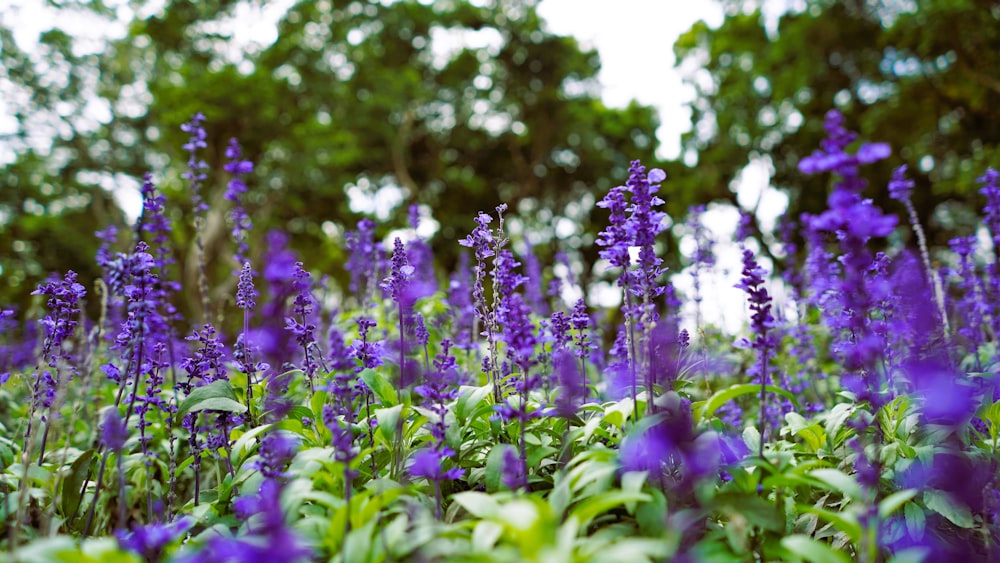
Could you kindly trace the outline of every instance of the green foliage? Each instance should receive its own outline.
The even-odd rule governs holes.
[[[885,186],[892,168],[906,162],[917,185],[912,199],[932,244],[942,245],[951,237],[971,231],[974,221],[976,178],[987,166],[1000,166],[997,144],[1000,139],[1000,83],[994,70],[1000,65],[1000,13],[993,4],[960,0],[920,0],[908,3],[808,0],[800,10],[783,13],[772,28],[760,9],[762,2],[726,2],[727,17],[717,30],[699,21],[674,43],[678,64],[697,93],[691,105],[693,129],[682,139],[686,161],[698,171],[674,170],[681,194],[696,194],[697,201],[736,200],[729,184],[750,160],[765,158],[773,168],[771,184],[790,195],[789,217],[797,218],[801,212],[816,213],[825,207],[826,179],[800,175],[795,166],[823,138],[822,117],[832,106],[840,110],[850,123],[859,123],[862,137],[878,130],[878,139],[889,143],[896,154],[891,163],[876,166],[870,177],[874,185]],[[872,197],[885,209],[897,208],[882,189]]]

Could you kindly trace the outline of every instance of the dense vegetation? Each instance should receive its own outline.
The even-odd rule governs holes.
[[[885,143],[860,143],[836,111],[826,115],[827,140],[798,166],[801,173],[833,176],[827,210],[802,220],[803,253],[785,236],[787,303],[774,303],[771,279],[755,258],[760,243],[739,229],[749,327],[735,344],[699,326],[694,334],[678,325],[679,297],[665,275],[658,240],[667,225],[660,188],[667,175],[633,161],[626,184],[610,189],[599,203],[609,219],[597,238],[602,264],[616,278],[622,304],[613,311],[591,309],[567,269],[541,267],[522,241],[506,232],[507,205],[477,215],[461,245],[468,253],[448,278],[434,269],[429,247],[416,235],[420,212],[411,213],[412,230],[386,246],[373,238],[375,224],[365,219],[348,235],[347,290],[308,270],[273,232],[263,260],[249,260],[246,175],[254,168],[234,138],[227,147],[227,186],[235,301],[210,299],[207,280],[198,280],[201,307],[196,318],[179,316],[169,213],[151,175],[145,179],[143,213],[132,232],[99,232],[101,281],[87,289],[72,270],[37,287],[47,314],[22,328],[5,325],[0,419],[5,558],[24,561],[501,560],[519,561],[652,560],[928,561],[993,559],[998,555],[1000,404],[996,378],[1000,280],[1000,174],[989,168],[980,178],[984,217],[979,233],[954,240],[944,268],[903,248],[873,251],[900,223],[871,202],[863,169],[892,156]],[[210,126],[199,113],[186,124],[188,165],[181,175],[189,185],[198,233],[210,208],[201,197],[207,167],[201,159]],[[906,168],[898,167],[887,190],[913,216]],[[708,239],[699,241],[700,276],[714,264]],[[97,319],[80,314],[85,299],[101,303]],[[215,322],[233,316],[240,328],[224,335]]]
[[[996,3],[956,0],[897,2],[811,0],[771,20],[760,2],[723,0],[728,17],[718,30],[698,23],[674,45],[679,65],[697,88],[682,161],[652,167],[657,119],[649,107],[607,108],[597,95],[597,54],[547,30],[532,1],[299,1],[280,15],[277,38],[237,52],[228,23],[246,3],[227,0],[107,3],[53,2],[64,13],[126,22],[123,35],[92,51],[58,27],[44,33],[35,50],[22,50],[0,11],[0,91],[17,127],[4,141],[0,207],[0,561],[723,561],[1000,561],[1000,177],[997,156],[999,25]],[[743,204],[734,241],[716,240],[704,202],[738,199],[731,183],[748,161],[766,161],[791,204],[773,232],[758,224],[759,210]],[[740,249],[744,327],[736,337],[705,321],[725,246]],[[141,177],[142,213],[129,223],[110,191]],[[394,193],[388,215],[350,205]],[[434,44],[462,38],[445,56]]]

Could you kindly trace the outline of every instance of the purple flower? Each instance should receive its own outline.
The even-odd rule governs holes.
[[[362,303],[366,300],[370,290],[369,283],[373,279],[377,262],[377,250],[374,240],[375,223],[368,218],[358,221],[356,230],[348,232],[345,236],[345,246],[349,256],[345,266],[351,277],[350,290],[355,293],[362,292]]]
[[[888,186],[889,194],[891,198],[901,201],[908,201],[910,199],[914,185],[913,181],[906,178],[905,174],[908,166],[904,164],[895,169]]]
[[[208,206],[203,200],[201,194],[201,185],[208,177],[203,171],[208,168],[208,164],[197,158],[197,149],[207,148],[207,135],[202,124],[205,120],[205,116],[199,112],[193,115],[189,122],[181,125],[181,130],[189,135],[188,141],[181,148],[189,154],[187,171],[182,174],[182,178],[189,181],[192,194],[192,200],[196,214],[201,214],[208,210]]]
[[[123,421],[115,408],[108,408],[105,413],[104,419],[101,428],[101,442],[105,447],[114,452],[120,453],[128,437],[128,431]]]
[[[188,377],[186,382],[178,381],[178,385],[184,392],[189,393],[194,387],[204,385],[219,380],[229,380],[223,362],[225,355],[225,349],[212,324],[206,323],[200,331],[194,332],[184,340],[198,342],[199,348],[190,356],[181,361],[181,367],[187,371]],[[107,373],[110,378],[111,373]]]
[[[381,285],[382,289],[389,294],[393,301],[402,304],[406,295],[406,289],[411,279],[415,269],[409,265],[404,247],[401,239],[397,237],[394,241],[394,250],[392,256],[391,268],[390,275],[384,279]]]
[[[253,279],[253,273],[249,262],[244,262],[241,271],[237,288],[236,302],[237,306],[247,312],[251,312],[256,306],[256,298],[258,294],[255,289]]]
[[[80,313],[79,302],[86,294],[85,287],[77,282],[77,274],[73,271],[68,271],[62,280],[54,278],[37,288],[31,295],[44,295],[48,298],[46,303],[49,313],[40,321],[45,333],[45,343],[43,349],[43,355],[49,366],[54,367],[57,359],[66,357],[61,351],[64,342],[68,340],[78,324],[77,317]]]
[[[317,348],[315,336],[316,325],[312,323],[310,318],[313,312],[313,301],[311,293],[310,274],[303,269],[301,262],[296,262],[294,271],[292,275],[296,295],[292,308],[292,313],[296,317],[286,317],[286,329],[295,336],[296,341],[303,350],[304,364],[303,368],[312,389],[313,383],[313,377],[319,366],[316,358]]]
[[[232,234],[237,246],[234,258],[239,265],[247,262],[247,254],[249,247],[246,240],[247,234],[252,227],[252,222],[245,210],[243,197],[248,189],[243,177],[253,171],[254,166],[251,161],[242,159],[242,151],[237,139],[232,138],[225,152],[228,162],[224,165],[223,169],[234,177],[228,182],[225,198],[233,203],[231,214],[232,224]]]
[[[283,470],[295,455],[299,442],[288,435],[279,431],[269,433],[261,442],[259,450],[259,459],[253,464],[253,468],[259,470],[266,480],[282,480],[291,476]]]
[[[502,461],[502,481],[505,486],[512,490],[527,489],[528,485],[526,470],[526,463],[519,457],[516,449],[507,447],[504,451]]]
[[[700,480],[717,475],[722,458],[722,448],[718,436],[711,432],[697,433],[694,426],[689,402],[671,391],[666,394],[663,408],[652,416],[653,424],[633,430],[623,441],[620,448],[619,459],[624,471],[649,471],[651,475],[663,478],[673,494],[683,497],[690,494],[695,483]]]
[[[580,368],[579,360],[566,349],[555,353],[553,359],[553,369],[559,385],[559,393],[556,398],[554,411],[557,416],[571,418],[576,415],[583,400],[586,396],[586,384],[585,375]]]
[[[194,526],[195,522],[193,518],[185,516],[177,519],[169,524],[153,523],[133,527],[131,531],[118,530],[115,534],[117,541],[122,549],[137,553],[147,561],[161,561],[163,554],[163,549],[168,545],[178,539]]]

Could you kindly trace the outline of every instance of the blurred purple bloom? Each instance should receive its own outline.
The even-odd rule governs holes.
[[[198,149],[207,148],[207,135],[202,124],[205,120],[205,116],[200,112],[193,115],[190,121],[180,126],[182,131],[189,134],[188,142],[181,147],[188,155],[187,170],[182,174],[182,178],[190,182],[192,200],[196,214],[202,214],[209,209],[201,195],[202,183],[208,178],[204,171],[209,165],[196,157]]]
[[[169,524],[157,523],[150,523],[146,525],[136,525],[131,531],[117,530],[115,535],[121,548],[139,554],[145,561],[161,561],[163,554],[163,549],[168,545],[178,539],[194,526],[195,522],[193,518],[187,516],[178,518]]]
[[[128,436],[128,431],[116,408],[107,408],[101,427],[101,442],[105,447],[114,452],[121,452],[122,448],[127,440]]]

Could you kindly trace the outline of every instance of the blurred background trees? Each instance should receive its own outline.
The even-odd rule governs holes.
[[[823,137],[823,115],[833,107],[845,114],[847,124],[868,140],[890,142],[895,155],[874,168],[871,196],[888,211],[900,211],[884,189],[893,168],[906,162],[915,181],[914,204],[934,243],[941,246],[957,233],[967,235],[975,228],[971,213],[982,208],[975,181],[988,166],[1000,166],[997,143],[1000,138],[1000,2],[963,0],[808,0],[793,11],[780,14],[781,2],[724,1],[728,15],[719,30],[697,23],[674,44],[678,64],[698,93],[691,105],[693,128],[682,140],[684,155],[673,175],[675,188],[709,199],[736,198],[727,188],[745,164],[762,158],[772,169],[771,185],[789,194],[788,216],[797,219],[801,212],[815,212],[825,205],[827,178],[802,176],[795,168],[800,159],[814,151]]]
[[[653,109],[636,104],[620,110],[604,107],[595,78],[600,66],[596,51],[582,49],[575,39],[549,33],[531,1],[384,3],[334,0],[293,4],[280,18],[275,42],[238,46],[232,37],[238,2],[174,0],[147,16],[142,2],[132,3],[127,34],[98,53],[73,59],[74,39],[59,31],[44,34],[40,51],[31,55],[19,51],[6,30],[3,62],[11,72],[7,90],[26,94],[18,108],[17,159],[7,167],[2,229],[5,252],[0,302],[23,302],[26,291],[48,272],[72,267],[93,278],[94,229],[123,217],[106,190],[120,177],[136,179],[149,169],[170,199],[179,242],[190,245],[189,197],[179,177],[187,159],[180,149],[187,136],[178,128],[197,111],[206,114],[209,146],[203,156],[209,164],[215,226],[224,214],[224,150],[231,137],[239,138],[246,156],[257,163],[248,203],[258,238],[271,228],[283,229],[310,268],[336,275],[342,274],[342,232],[381,204],[381,233],[406,226],[406,206],[417,203],[440,224],[432,243],[438,259],[448,266],[455,260],[456,241],[472,229],[475,213],[505,202],[546,239],[556,237],[552,225],[567,216],[573,227],[559,234],[567,247],[586,250],[592,241],[591,212],[599,195],[626,176],[629,159],[653,160],[657,119]],[[59,120],[62,129],[43,154],[30,148],[33,114]],[[207,229],[208,258],[226,257],[227,229]],[[121,17],[96,4],[63,6],[65,12],[88,10],[87,17]],[[54,84],[44,70],[65,59],[70,84]],[[95,103],[105,109],[100,123],[80,118]],[[252,244],[257,257],[265,250]]]
[[[520,217],[513,230],[540,229],[536,251],[544,255],[565,247],[588,265],[595,259],[594,236],[607,217],[593,205],[609,187],[624,180],[630,158],[668,169],[667,210],[677,219],[694,203],[736,200],[734,179],[752,161],[772,167],[771,185],[788,193],[790,216],[825,206],[826,180],[799,175],[794,166],[822,139],[822,115],[834,106],[868,139],[890,142],[897,154],[874,172],[883,187],[892,166],[908,162],[917,184],[914,201],[935,243],[972,229],[969,213],[980,206],[974,180],[987,165],[1000,166],[996,148],[1000,125],[1000,4],[973,0],[723,1],[728,14],[720,29],[697,23],[674,44],[677,64],[696,91],[691,104],[693,125],[677,163],[655,163],[656,111],[637,102],[622,110],[604,106],[596,79],[600,58],[574,39],[550,33],[531,0],[373,2],[330,0],[290,3],[280,14],[276,40],[238,41],[240,13],[272,3],[225,0],[111,3],[66,0],[49,2],[67,18],[84,18],[98,26],[123,21],[125,32],[105,45],[87,45],[58,27],[43,34],[39,46],[26,53],[15,43],[10,25],[0,30],[0,93],[16,130],[0,139],[0,302],[27,306],[28,292],[50,272],[75,269],[87,284],[98,274],[92,258],[99,242],[91,233],[113,222],[127,232],[121,200],[138,201],[139,180],[148,169],[169,199],[177,244],[191,247],[190,199],[180,175],[186,163],[180,126],[197,111],[207,115],[211,193],[215,205],[207,240],[209,256],[222,272],[231,272],[226,227],[224,147],[236,136],[256,166],[247,205],[255,224],[253,254],[261,256],[265,231],[281,228],[309,268],[341,277],[343,233],[361,217],[382,208],[380,234],[405,226],[405,207],[415,202],[439,224],[432,241],[438,261],[449,267],[475,213],[506,201]],[[678,266],[673,238],[663,241],[672,267]],[[897,204],[871,190],[888,210]]]

